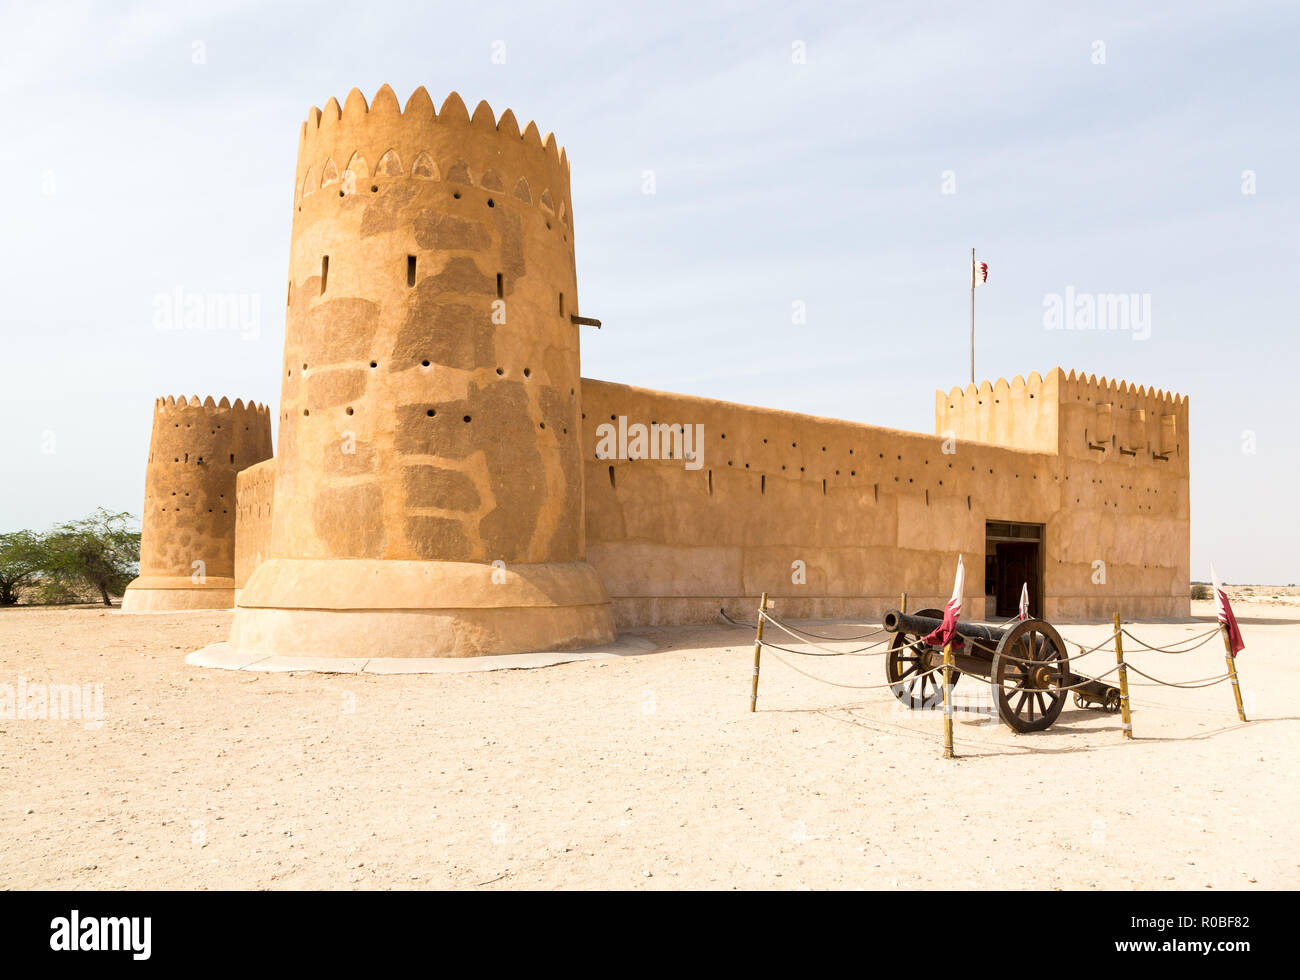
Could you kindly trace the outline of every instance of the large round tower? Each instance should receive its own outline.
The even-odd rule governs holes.
[[[241,470],[272,456],[270,416],[266,406],[230,401],[167,396],[156,400],[148,464],[141,543],[140,576],[127,587],[121,609],[130,612],[188,609],[231,608],[234,604],[234,562],[237,474]]]
[[[422,87],[401,108],[386,85],[368,107],[360,91],[311,112],[301,132],[296,176],[271,557],[254,572],[240,596],[231,642],[240,651],[349,657],[467,655],[578,647],[612,639],[613,625],[605,589],[585,558],[580,430],[579,329],[567,158],[550,134],[543,140],[532,122],[521,132],[509,110],[497,121],[485,102],[470,116],[459,96],[451,93],[438,113]]]

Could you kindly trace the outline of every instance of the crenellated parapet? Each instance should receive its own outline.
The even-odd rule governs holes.
[[[1010,381],[1000,377],[995,383],[984,379],[979,385],[957,386],[946,392],[936,391],[936,434],[954,437],[959,440],[984,442],[1041,452],[1055,452],[1057,448],[1057,409],[1061,379],[1059,368],[1044,377],[1033,371],[1027,378],[1017,375]]]
[[[186,466],[233,467],[237,471],[271,456],[270,407],[236,398],[233,404],[224,396],[217,402],[210,395],[202,400],[195,396],[169,396],[155,399],[155,419],[148,462],[165,465],[170,455],[172,463]]]
[[[233,603],[237,473],[270,457],[272,450],[270,416],[267,406],[237,399],[232,406],[228,399],[166,396],[155,400],[153,428],[146,471],[139,577],[128,588],[123,600],[124,611],[230,607]]]
[[[1096,460],[1131,459],[1138,462],[1169,463],[1186,468],[1187,398],[1183,395],[1113,379],[1055,368],[1042,377],[1036,371],[1026,378],[1019,376],[936,392],[936,433],[950,433],[957,438]]]
[[[313,106],[301,128],[294,200],[299,203],[321,192],[334,197],[375,193],[385,178],[408,176],[419,180],[482,188],[534,208],[566,229],[571,226],[568,158],[551,132],[543,137],[535,122],[529,122],[521,131],[513,112],[507,108],[498,119],[486,101],[480,101],[471,115],[457,92],[449,93],[438,111],[424,87],[416,89],[402,110],[392,89],[384,84],[369,105],[360,90],[352,89],[342,106],[332,97],[321,110]]]
[[[1187,471],[1188,398],[1177,393],[1071,371],[1062,378],[1062,451],[1072,456],[1099,459],[1129,459],[1172,467],[1182,472]]]

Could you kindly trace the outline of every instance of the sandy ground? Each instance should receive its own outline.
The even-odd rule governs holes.
[[[977,713],[979,684],[959,683],[958,761],[942,760],[940,715],[904,711],[886,690],[855,691],[816,683],[767,658],[757,714],[747,713],[753,636],[729,626],[639,630],[662,649],[641,657],[488,673],[400,676],[242,673],[187,667],[186,653],[227,636],[230,613],[133,616],[93,608],[0,610],[0,684],[102,684],[104,719],[0,719],[0,886],[11,888],[1069,888],[1295,888],[1300,886],[1300,851],[1292,829],[1298,800],[1300,611],[1285,604],[1244,603],[1238,610],[1249,647],[1239,660],[1251,723],[1238,723],[1228,685],[1199,690],[1134,687],[1136,742],[1121,742],[1118,716],[1068,707],[1049,732],[1017,736]],[[1129,660],[1157,676],[1190,679],[1224,672],[1218,638],[1187,657],[1133,653]],[[849,684],[882,682],[879,658],[799,659],[804,668]],[[1211,604],[1197,602],[1194,622],[1134,625],[1134,633],[1157,645],[1202,632],[1213,622]],[[1096,643],[1109,626],[1058,624],[1067,639]],[[1103,670],[1114,660],[1104,651],[1089,660]]]

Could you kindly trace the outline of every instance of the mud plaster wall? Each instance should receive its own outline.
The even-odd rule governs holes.
[[[1062,615],[1109,615],[1119,599],[1130,595],[1173,596],[1173,602],[1166,609],[1153,600],[1143,615],[1190,614],[1190,522],[1188,430],[1190,405],[1184,396],[1071,373],[1061,378],[1059,407],[1060,459],[1063,472],[1061,508],[1046,531],[1056,546],[1048,553],[1048,568]],[[1093,562],[1105,560],[1105,582],[1097,582]]]
[[[237,500],[235,530],[235,588],[242,589],[253,572],[270,554],[275,478],[275,459],[268,459],[237,473]]]
[[[271,436],[269,411],[263,406],[236,401],[233,406],[224,398],[219,402],[182,397],[157,399],[147,469],[141,548],[141,577],[190,577],[197,571],[194,563],[200,561],[209,580],[233,577],[236,528],[236,477],[239,470],[271,457]]]
[[[569,322],[577,307],[567,159],[530,124],[521,134],[510,111],[497,120],[484,102],[471,117],[453,92],[437,114],[422,88],[401,109],[386,85],[368,107],[359,92],[312,115],[303,128],[296,181],[272,541],[275,556],[467,561],[562,562],[581,560],[584,551],[578,417],[578,327]]]
[[[965,555],[969,608],[981,615],[985,520],[1045,524],[1045,616],[1074,617],[1185,615],[1189,608],[1189,510],[1187,496],[1186,399],[1053,373],[936,395],[936,437],[676,395],[583,379],[587,552],[609,591],[621,625],[711,621],[723,604],[735,615],[748,615],[762,590],[780,597],[786,613],[805,616],[877,616],[907,590],[913,609],[946,601],[956,548]],[[597,460],[597,425],[616,422],[621,414],[631,422],[705,425],[700,469],[687,470],[682,460]],[[238,586],[266,553],[275,463],[269,460],[239,474]],[[1146,424],[1115,434],[1115,447],[1099,450],[1090,439],[1099,406],[1145,414]],[[1063,446],[1061,455],[978,443],[966,433],[987,434],[995,426],[1003,439]],[[1013,426],[1003,404],[1007,390],[1024,424]],[[806,565],[806,585],[791,582],[795,560]],[[1105,581],[1097,581],[1096,560],[1105,561]],[[1172,436],[1173,444],[1138,444]]]
[[[583,429],[588,557],[606,584],[620,625],[710,621],[720,606],[747,616],[763,590],[782,599],[781,608],[791,616],[877,616],[907,590],[913,609],[947,600],[957,549],[965,556],[968,600],[983,600],[986,520],[1045,524],[1044,616],[1185,615],[1189,612],[1187,474],[1185,445],[1167,460],[1087,448],[1083,426],[1101,403],[1173,415],[1176,432],[1186,433],[1186,399],[1130,394],[1056,372],[990,387],[987,409],[977,388],[969,404],[939,392],[936,401],[936,437],[671,394],[583,379]],[[620,417],[644,424],[704,424],[702,467],[694,472],[675,459],[598,459],[596,426]],[[996,435],[1040,450],[985,444],[965,437],[968,432]],[[1016,412],[1003,410],[1002,393],[1014,389]],[[1104,585],[1093,582],[1098,559],[1107,565]],[[792,582],[795,561],[803,563],[805,583]],[[944,439],[955,429],[961,433],[944,453]],[[981,617],[983,601],[968,604]]]

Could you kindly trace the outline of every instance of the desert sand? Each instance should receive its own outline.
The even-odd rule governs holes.
[[[1228,685],[1192,690],[1134,686],[1136,741],[1121,741],[1118,716],[1068,706],[1046,733],[1016,735],[980,713],[982,686],[966,677],[958,685],[957,761],[941,759],[941,716],[903,710],[887,690],[853,690],[820,684],[766,658],[757,714],[748,713],[753,634],[727,626],[640,629],[659,649],[646,655],[522,670],[401,676],[234,672],[186,666],[185,654],[228,635],[230,611],[132,615],[95,607],[0,610],[0,684],[102,684],[104,719],[0,719],[0,886],[11,888],[946,888],[1286,889],[1300,887],[1300,853],[1292,829],[1300,787],[1300,689],[1295,670],[1300,608],[1260,597],[1237,608],[1248,646],[1238,659],[1250,723],[1238,722]],[[1220,640],[1182,657],[1130,651],[1129,661],[1157,676],[1186,680],[1224,673]],[[799,658],[802,668],[849,685],[883,682],[880,658]],[[1161,646],[1213,626],[1211,603],[1195,602],[1191,621],[1132,624],[1134,634]],[[1091,645],[1108,635],[1109,624],[1058,624],[1066,639]],[[1094,674],[1114,663],[1103,651],[1075,666]],[[817,628],[851,634],[863,626],[838,623]]]

